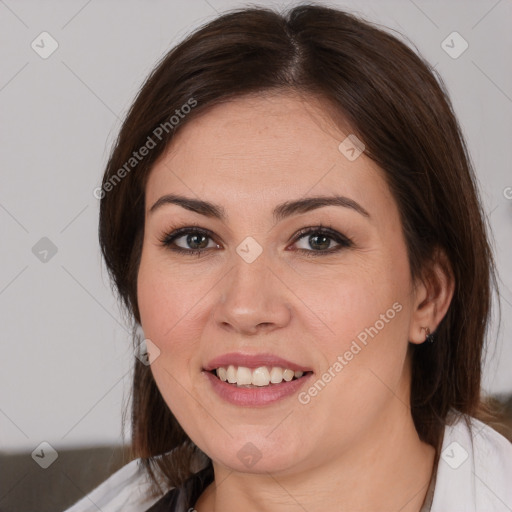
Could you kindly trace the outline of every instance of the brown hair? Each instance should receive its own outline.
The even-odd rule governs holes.
[[[264,8],[247,8],[228,12],[203,26],[166,54],[143,85],[124,122],[104,173],[99,226],[100,245],[111,277],[121,299],[135,322],[140,323],[136,286],[144,229],[145,183],[155,161],[171,143],[176,132],[201,113],[218,104],[248,94],[287,90],[318,97],[331,104],[333,115],[345,121],[366,147],[365,153],[381,167],[399,208],[413,278],[428,276],[428,269],[441,250],[446,256],[456,285],[450,308],[438,328],[436,342],[410,346],[412,360],[411,413],[420,438],[436,448],[438,457],[449,410],[477,417],[485,408],[480,396],[482,353],[491,301],[491,279],[495,281],[494,264],[471,165],[463,138],[442,81],[428,63],[394,36],[350,14],[323,6],[303,4],[283,14]],[[190,474],[189,463],[196,448],[164,402],[148,367],[135,358],[131,420],[133,457],[141,457],[152,479],[157,468],[170,485],[179,485]],[[145,157],[126,170],[132,154],[150,139],[157,144]],[[155,457],[175,448],[181,453],[172,464],[168,459]],[[168,121],[179,113],[178,124]],[[195,102],[193,108],[182,108]]]

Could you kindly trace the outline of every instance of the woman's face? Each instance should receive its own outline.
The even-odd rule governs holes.
[[[187,124],[151,171],[146,188],[145,234],[138,278],[138,300],[144,334],[161,350],[150,367],[162,396],[190,438],[218,464],[240,471],[294,471],[310,468],[347,453],[356,445],[384,435],[391,421],[408,414],[409,365],[406,356],[413,320],[415,298],[397,206],[379,168],[348,141],[338,148],[351,132],[342,132],[325,117],[321,105],[312,99],[307,103],[289,93],[240,99],[218,106]],[[214,209],[163,201],[152,210],[158,199],[170,194],[214,205]],[[220,377],[257,383],[251,387],[225,382],[207,370],[220,367]],[[337,204],[308,203],[310,197],[340,198]],[[288,382],[292,372],[301,369],[305,375]],[[173,238],[173,230],[189,227]]]

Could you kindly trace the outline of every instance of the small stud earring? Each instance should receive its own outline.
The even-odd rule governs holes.
[[[425,334],[426,336],[424,342],[434,343],[432,342],[434,342],[435,333],[431,333],[429,328],[428,326],[426,327],[421,327],[422,330],[425,330]]]

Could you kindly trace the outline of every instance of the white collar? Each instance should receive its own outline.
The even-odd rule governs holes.
[[[459,416],[452,425],[446,426],[436,480],[431,512],[512,512],[512,444],[503,436],[487,425],[473,418]],[[471,430],[467,427],[466,420],[468,420]]]

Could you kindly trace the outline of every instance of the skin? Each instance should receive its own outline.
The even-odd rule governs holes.
[[[453,293],[453,282],[438,266],[433,269],[437,285],[412,281],[397,206],[378,166],[363,153],[351,162],[337,148],[351,131],[337,127],[325,114],[327,107],[318,99],[284,92],[247,97],[217,106],[186,124],[151,171],[146,188],[145,234],[138,278],[138,298],[143,332],[161,351],[151,366],[159,391],[188,435],[213,461],[215,480],[203,493],[194,507],[198,512],[324,510],[392,511],[420,511],[431,476],[435,450],[419,440],[408,405],[411,375],[408,345],[425,341],[425,326],[433,332],[446,312]],[[227,403],[215,394],[201,370],[213,357],[230,352],[259,353],[267,351],[313,369],[315,382],[346,352],[357,335],[374,324],[397,302],[402,308],[307,405],[295,395],[262,407],[241,407]],[[352,198],[370,214],[369,218],[348,207],[326,206],[274,222],[271,211],[277,204],[306,197],[336,194]],[[159,241],[171,228],[198,225],[215,233],[201,257],[175,253]],[[308,257],[297,249],[313,252],[317,246],[309,234],[297,241],[295,235],[300,229],[327,224],[354,244],[339,251]],[[223,222],[169,203],[150,213],[149,208],[163,195],[173,193],[222,205],[228,217]],[[255,239],[264,252],[249,264],[235,250],[248,235]],[[250,441],[262,456],[250,469],[236,455]],[[184,249],[193,249],[184,235],[174,242]],[[333,238],[328,249],[339,246]]]

